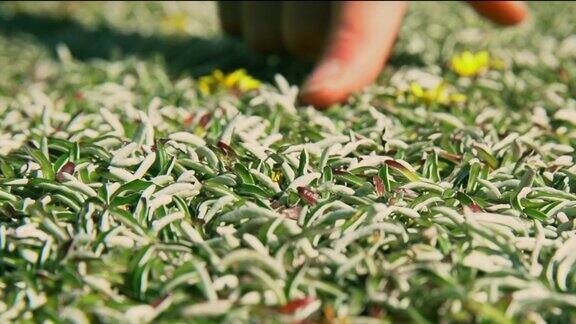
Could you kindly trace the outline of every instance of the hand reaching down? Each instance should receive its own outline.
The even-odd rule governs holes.
[[[269,2],[253,1],[219,2],[219,13],[223,29],[229,34],[240,36],[255,49],[264,53],[287,52],[300,58],[317,60],[316,66],[303,85],[301,96],[305,102],[320,108],[345,100],[349,95],[370,83],[377,77],[387,60],[391,52],[408,4],[407,2],[334,2],[308,2],[286,1]],[[527,16],[527,8],[523,2],[509,1],[469,1],[468,3],[479,14],[500,25],[513,25],[522,22]]]

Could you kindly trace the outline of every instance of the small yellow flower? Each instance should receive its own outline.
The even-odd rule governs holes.
[[[281,172],[277,171],[274,171],[271,178],[273,182],[278,183],[281,181],[282,176]]]
[[[205,96],[209,95],[212,91],[212,85],[213,83],[211,77],[201,77],[198,82],[198,88],[201,94]]]
[[[253,90],[257,89],[261,86],[261,82],[260,81],[249,76],[247,76],[239,81],[237,85],[239,89],[239,90],[244,92]]]
[[[468,77],[475,76],[489,69],[492,64],[492,61],[488,52],[482,51],[475,53],[469,51],[465,51],[461,53],[452,57],[450,64],[452,70],[461,76]]]
[[[467,100],[467,96],[463,94],[459,93],[454,93],[449,96],[449,100],[454,103],[462,103],[466,101]]]
[[[226,76],[225,75],[220,69],[216,69],[215,71],[214,69],[212,76],[214,81],[219,83],[223,83],[225,79]]]
[[[410,86],[410,90],[413,96],[427,104],[442,103],[446,101],[447,97],[445,89],[445,85],[441,82],[437,87],[430,89],[423,89],[420,85],[416,83],[412,83]]]
[[[247,77],[247,72],[243,69],[239,69],[225,76],[223,80],[223,85],[227,88],[232,88],[236,86],[243,78]]]
[[[427,105],[438,104],[460,103],[466,101],[467,97],[463,94],[459,93],[449,93],[446,89],[446,84],[443,82],[437,86],[431,89],[425,89],[417,83],[414,82],[410,84],[410,88],[409,90],[411,95],[415,100],[423,102]]]
[[[202,127],[198,126],[194,129],[194,134],[198,136],[202,137],[206,134],[206,130]]]
[[[247,74],[247,73],[244,69],[240,69],[228,74],[224,74],[222,71],[217,69],[210,75],[201,77],[198,82],[198,88],[202,95],[208,95],[223,89],[228,90],[236,89],[242,92],[245,92],[257,89],[261,86],[261,82]]]

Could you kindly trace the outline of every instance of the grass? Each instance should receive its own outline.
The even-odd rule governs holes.
[[[289,84],[302,76],[308,66],[282,58],[257,56],[238,42],[219,36],[211,5],[202,4],[45,4],[7,3],[0,7],[0,316],[3,322],[137,322],[284,321],[534,322],[570,322],[576,309],[575,247],[576,171],[573,160],[576,138],[574,4],[535,4],[532,21],[517,29],[500,30],[481,21],[461,5],[414,4],[405,22],[395,55],[379,81],[345,103],[323,113],[294,103],[298,88]],[[266,81],[259,90],[242,93],[222,89],[210,95],[199,94],[197,78],[217,68],[230,71],[240,67]],[[460,77],[449,67],[450,58],[464,50],[486,51],[503,65],[472,77]],[[438,90],[450,98],[459,93],[459,100],[439,100]]]

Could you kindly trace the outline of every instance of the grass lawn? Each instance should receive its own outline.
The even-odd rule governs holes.
[[[4,3],[0,5],[0,322],[123,322],[332,322],[336,323],[397,322],[563,323],[576,321],[576,166],[573,158],[576,141],[576,3],[532,3],[532,20],[517,29],[498,29],[478,18],[464,4],[412,4],[393,58],[377,82],[344,103],[323,113],[296,103],[298,82],[310,66],[282,57],[263,57],[220,33],[213,3],[47,3]],[[226,74],[242,67],[262,84],[241,73]],[[211,74],[216,68],[226,72],[221,76]]]

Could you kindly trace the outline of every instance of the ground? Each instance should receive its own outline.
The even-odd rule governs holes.
[[[573,159],[576,142],[576,35],[574,25],[576,5],[569,3],[532,3],[532,20],[518,28],[502,30],[478,19],[464,4],[412,4],[392,60],[377,82],[343,104],[323,113],[296,103],[297,83],[310,66],[282,57],[264,57],[220,34],[213,3],[107,3],[3,3],[0,7],[0,316],[1,322],[133,322],[290,321],[331,322],[388,321],[431,322],[571,322],[576,308],[576,230],[576,168]],[[239,68],[263,81],[261,85],[241,72],[225,75]],[[225,74],[211,76],[216,68]]]

